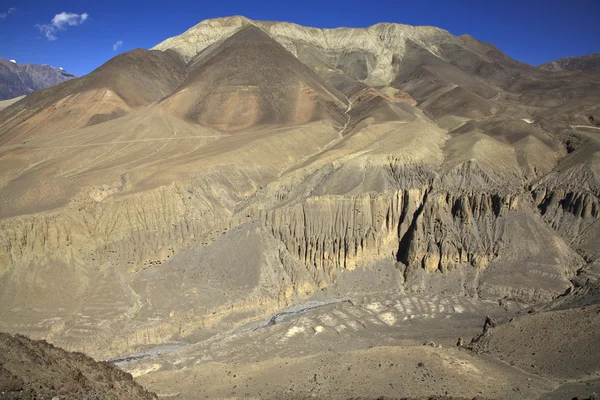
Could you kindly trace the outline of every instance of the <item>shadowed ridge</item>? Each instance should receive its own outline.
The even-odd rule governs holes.
[[[248,25],[220,43],[207,49],[188,64],[190,68],[188,78],[162,103],[170,112],[196,123],[224,130],[237,130],[260,125],[295,125],[320,120],[331,120],[342,126],[348,118],[342,113],[348,103],[343,95],[320,79],[316,74],[261,29],[253,25]]]

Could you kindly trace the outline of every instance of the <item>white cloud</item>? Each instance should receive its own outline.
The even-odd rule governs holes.
[[[13,7],[10,7],[7,12],[3,13],[0,13],[0,19],[6,19],[8,15],[9,15],[17,11],[17,9]]]
[[[14,60],[10,59],[12,60],[8,60],[13,63],[17,63],[16,60]]]
[[[36,25],[37,28],[45,35],[48,40],[52,41],[58,39],[55,35],[56,30],[57,32],[57,28],[52,25]]]
[[[44,24],[36,25],[37,28],[45,35],[47,39],[52,41],[57,39],[56,33],[60,30],[66,30],[66,26],[75,26],[80,25],[85,22],[88,18],[90,14],[84,13],[80,14],[63,12],[54,16],[50,24]]]
[[[117,51],[119,48],[123,46],[123,41],[119,40],[113,44],[113,51]]]
[[[86,21],[89,15],[86,12],[80,15],[75,13],[70,13],[62,12],[62,13],[55,15],[52,20],[52,24],[59,29],[63,29],[66,26],[76,26]]]

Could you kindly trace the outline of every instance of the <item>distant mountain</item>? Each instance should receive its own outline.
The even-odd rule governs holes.
[[[0,100],[4,100],[28,94],[37,90],[46,88],[71,79],[75,78],[75,75],[69,73],[60,68],[56,68],[46,65],[24,64],[20,64],[12,60],[6,60],[0,57]]]
[[[593,54],[577,57],[562,58],[551,62],[545,63],[540,65],[539,68],[549,71],[555,72],[564,71],[575,71],[596,72],[600,72],[600,53]]]

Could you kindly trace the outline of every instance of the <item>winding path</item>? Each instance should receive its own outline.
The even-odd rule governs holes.
[[[346,98],[348,105],[347,110],[346,108],[345,115],[346,115],[348,119],[344,126],[340,132],[340,135],[343,136],[343,134],[351,121],[351,117],[349,113],[352,109],[353,104],[350,100],[346,95],[342,93],[342,95]]]
[[[596,126],[582,125],[569,125],[573,128],[583,128],[596,129],[600,129],[600,126]]]

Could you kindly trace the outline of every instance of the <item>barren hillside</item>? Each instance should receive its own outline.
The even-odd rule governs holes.
[[[251,21],[241,16],[207,20],[149,50],[139,49],[117,56],[88,75],[34,93],[0,111],[0,330],[25,334],[102,359],[115,359],[160,395],[193,398],[197,382],[213,383],[208,392],[216,397],[233,397],[233,365],[244,371],[249,396],[268,393],[271,398],[318,395],[329,398],[427,396],[514,398],[513,382],[518,382],[524,398],[536,398],[556,390],[563,375],[535,373],[534,378],[511,366],[446,347],[479,332],[486,315],[510,318],[518,310],[556,300],[586,279],[596,281],[600,254],[600,132],[594,122],[599,113],[600,74],[593,72],[551,72],[512,60],[492,45],[432,27],[380,24],[364,29],[315,29],[288,23]],[[360,362],[379,364],[399,367],[379,376],[373,370],[359,379],[345,372]],[[312,370],[324,362],[324,374],[356,388],[355,393],[324,385]],[[289,383],[274,372],[280,368],[297,377]],[[253,384],[264,371],[272,371],[273,380]],[[422,342],[436,339],[444,348],[423,346]],[[452,383],[432,378],[451,373]],[[415,369],[419,363],[437,366],[431,370]],[[411,387],[415,373],[425,384]],[[372,377],[383,391],[366,384]],[[392,345],[391,351],[371,348]],[[301,360],[291,367],[288,358]]]

